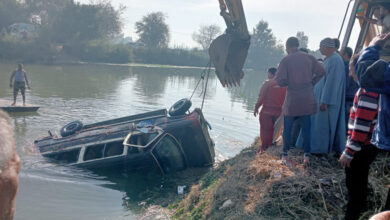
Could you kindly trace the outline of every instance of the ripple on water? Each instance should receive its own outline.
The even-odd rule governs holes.
[[[33,146],[34,140],[47,135],[48,129],[57,136],[62,126],[74,120],[80,120],[85,124],[144,112],[164,108],[168,108],[178,100],[191,95],[199,78],[201,70],[197,69],[180,69],[106,66],[102,65],[74,65],[54,66],[26,65],[30,77],[32,90],[27,93],[27,101],[42,106],[36,114],[20,114],[12,115],[11,121],[15,131],[17,149],[22,158],[23,164],[20,176],[20,188],[17,200],[17,210],[15,219],[120,219],[125,217],[132,219],[137,216],[137,205],[124,205],[124,197],[136,198],[140,194],[146,194],[136,190],[146,190],[141,188],[128,189],[126,195],[115,187],[109,186],[119,184],[88,172],[71,167],[60,166],[49,163],[37,153]],[[230,89],[222,88],[213,74],[211,75],[203,111],[206,118],[214,129],[209,132],[216,144],[216,160],[221,161],[233,156],[243,148],[251,144],[259,129],[258,120],[253,117],[250,110],[257,97],[258,89],[263,79],[261,74],[249,74],[244,78],[243,85],[240,89]],[[202,103],[202,83],[192,98],[193,107],[200,107]],[[0,82],[9,80],[9,66],[5,64],[0,64]],[[0,98],[10,99],[12,92],[9,88],[0,87]]]

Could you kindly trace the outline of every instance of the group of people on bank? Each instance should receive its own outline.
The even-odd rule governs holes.
[[[390,151],[390,64],[380,59],[379,52],[390,39],[390,33],[377,36],[366,49],[353,56],[352,48],[346,47],[338,51],[339,41],[331,38],[325,38],[320,43],[320,53],[326,57],[323,63],[304,51],[299,49],[299,40],[295,37],[290,37],[286,43],[287,56],[283,58],[278,67],[268,69],[268,79],[263,83],[255,108],[254,113],[255,117],[261,108],[259,116],[261,145],[259,153],[263,153],[266,149],[272,145],[274,125],[279,116],[283,116],[284,123],[283,134],[283,147],[282,160],[285,165],[291,166],[292,162],[288,156],[289,148],[297,146],[303,148],[304,152],[303,161],[304,165],[309,165],[311,154],[322,156],[332,152],[340,156],[339,160],[346,173],[346,181],[349,197],[345,219],[358,219],[366,207],[368,176],[369,166],[381,150]],[[385,209],[390,210],[389,198]],[[294,134],[298,135],[297,139]]]
[[[299,49],[299,40],[295,37],[290,37],[286,43],[286,50],[288,55],[281,61],[277,69],[273,72],[273,68],[269,69],[268,79],[262,86],[255,109],[255,116],[260,106],[263,106],[260,112],[261,136],[262,144],[260,150],[262,152],[271,145],[269,138],[272,134],[274,129],[274,124],[270,123],[263,123],[272,118],[277,118],[282,113],[284,122],[283,139],[283,152],[282,159],[284,163],[289,164],[288,152],[291,147],[296,146],[301,146],[304,150],[304,163],[308,164],[310,160],[310,154],[322,154],[334,151],[341,153],[344,148],[346,139],[345,116],[345,92],[346,78],[344,61],[341,56],[337,51],[335,39],[326,38],[320,42],[320,51],[326,57],[323,63],[308,53]],[[300,130],[298,138],[292,138],[292,129],[296,130],[297,126]]]

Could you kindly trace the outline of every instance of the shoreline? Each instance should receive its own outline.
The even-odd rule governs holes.
[[[344,171],[339,164],[337,158],[330,154],[325,160],[313,155],[310,168],[304,168],[302,164],[303,156],[303,151],[295,148],[291,150],[291,158],[297,166],[287,167],[280,162],[281,145],[273,146],[260,156],[255,152],[259,145],[258,137],[253,144],[234,157],[221,162],[197,182],[193,184],[190,190],[180,201],[169,205],[165,213],[170,213],[169,219],[275,219],[343,219],[347,197]],[[367,218],[378,212],[377,208],[385,205],[386,185],[390,179],[390,173],[383,172],[388,155],[380,155],[374,163],[370,174],[369,183],[368,211],[363,214],[362,218]],[[145,215],[151,215],[147,208]],[[153,206],[152,212],[157,207]]]
[[[191,66],[181,65],[183,66],[177,65],[156,64],[138,63],[127,63],[123,64],[117,63],[110,63],[92,62],[72,61],[66,62],[68,61],[63,61],[63,62],[41,63],[26,63],[24,64],[31,65],[41,65],[45,66],[66,65],[96,65],[115,66],[136,67],[157,68],[164,68],[185,69],[198,69],[202,70],[207,68],[207,66]],[[16,64],[20,62],[21,61],[14,61],[0,60],[0,64]],[[244,71],[252,71],[256,69],[248,68],[243,68]],[[215,70],[215,68],[211,66],[211,70]],[[262,70],[257,70],[260,71]]]
[[[190,66],[182,65],[184,66],[176,65],[156,64],[136,63],[122,63],[124,64],[118,63],[93,62],[71,61],[61,61],[57,62],[52,62],[48,63],[40,62],[26,63],[24,64],[33,65],[44,65],[48,66],[63,65],[87,65],[85,64],[92,65],[96,65],[117,66],[139,67],[162,68],[168,68],[187,69],[202,69],[207,68],[206,66],[202,67],[203,66]],[[13,60],[0,60],[1,65],[2,64],[16,64],[20,62],[21,61]]]

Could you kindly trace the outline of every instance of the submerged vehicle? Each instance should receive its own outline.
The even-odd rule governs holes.
[[[221,14],[227,26],[226,32],[212,41],[209,50],[209,54],[211,61],[214,65],[217,76],[223,86],[235,86],[240,84],[240,80],[244,77],[243,68],[248,52],[250,41],[250,37],[247,26],[244,12],[241,0],[219,0]]]
[[[109,120],[87,125],[83,125],[80,121],[71,122],[61,129],[61,137],[55,137],[49,132],[50,136],[34,141],[35,145],[43,156],[56,162],[94,170],[110,168],[129,170],[144,169],[159,169],[163,174],[185,169],[189,167],[198,167],[211,166],[214,162],[214,144],[208,133],[210,126],[204,117],[201,109],[197,108],[191,112],[185,113],[190,107],[190,100],[182,99],[169,109],[169,114],[165,109]]]

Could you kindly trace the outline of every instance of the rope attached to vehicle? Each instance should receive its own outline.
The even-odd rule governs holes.
[[[206,78],[204,90],[202,90],[201,95],[203,94],[201,109],[203,110],[203,107],[206,94],[207,90],[208,82],[211,69],[211,61],[209,61],[206,68],[201,72],[201,74],[200,78],[197,83],[189,99],[190,100],[191,100],[201,81],[204,80],[206,75],[207,75],[207,78]]]

